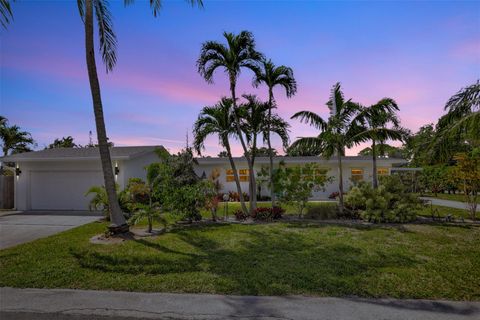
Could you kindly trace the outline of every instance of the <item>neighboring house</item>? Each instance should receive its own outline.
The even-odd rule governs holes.
[[[91,198],[84,195],[91,186],[98,185],[104,185],[99,153],[98,148],[55,148],[32,152],[22,153],[0,158],[1,162],[14,162],[16,167],[15,190],[15,209],[20,210],[88,210],[88,204]],[[151,163],[158,162],[159,158],[155,152],[156,148],[164,148],[160,146],[138,146],[134,147],[111,147],[111,156],[116,182],[122,190],[130,178],[146,178],[145,167]]]
[[[15,206],[17,210],[87,210],[90,198],[85,196],[85,192],[92,186],[104,184],[98,148],[58,148],[18,154],[0,158],[1,162],[14,162],[17,169],[15,181]],[[130,178],[146,178],[145,166],[160,160],[155,151],[162,146],[137,146],[135,147],[111,147],[111,156],[115,174],[115,180],[122,190]],[[295,166],[313,162],[319,163],[321,167],[327,170],[327,175],[333,176],[333,182],[327,186],[325,191],[321,191],[314,193],[313,199],[327,199],[332,192],[338,191],[338,176],[337,161],[334,157],[328,160],[318,157],[275,157],[273,163],[277,166],[281,160],[288,166]],[[222,188],[220,192],[237,191],[230,165],[227,158],[197,158],[198,164],[195,169],[198,176],[208,178],[214,169],[220,173],[219,180]],[[352,180],[371,180],[372,161],[370,157],[347,157],[343,157],[343,171],[345,190],[349,189]],[[248,167],[244,158],[235,158],[243,191],[248,193]],[[377,161],[379,175],[389,174],[392,167],[406,162],[400,159],[382,158]],[[268,168],[268,158],[256,158],[255,171],[260,171],[262,167]],[[265,184],[262,188],[262,195],[270,194]]]

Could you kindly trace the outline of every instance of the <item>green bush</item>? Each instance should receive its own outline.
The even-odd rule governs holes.
[[[373,189],[372,184],[365,182],[361,182],[350,190],[345,197],[345,202],[347,206],[351,211],[359,213],[363,219],[375,222],[406,222],[415,220],[417,211],[421,208],[421,203],[417,196],[407,192],[405,187],[399,177],[395,176],[385,176],[379,178],[380,185],[377,189]]]

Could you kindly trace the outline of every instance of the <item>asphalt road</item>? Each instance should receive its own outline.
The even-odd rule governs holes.
[[[32,211],[30,212],[2,212],[0,219],[0,249],[3,249],[34,240],[45,237],[85,224],[98,220],[100,217],[98,213],[85,212],[79,211]]]
[[[55,289],[26,289],[0,288],[0,320],[22,320],[26,319],[45,320],[115,319],[120,320],[131,319],[226,320],[250,320],[254,319],[267,320],[283,320],[287,319],[310,320],[372,320],[376,319],[389,320],[441,320],[480,319],[480,302],[461,302],[418,300],[338,298],[320,298],[296,296],[275,297],[211,295],[207,294],[182,294],[122,292]]]

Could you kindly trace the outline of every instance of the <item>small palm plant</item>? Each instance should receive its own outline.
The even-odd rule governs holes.
[[[166,226],[167,222],[164,216],[159,203],[155,201],[155,203],[146,204],[138,203],[134,206],[133,214],[129,220],[129,223],[135,225],[142,221],[146,219],[148,223],[147,233],[152,233],[153,226],[153,222],[156,221]]]

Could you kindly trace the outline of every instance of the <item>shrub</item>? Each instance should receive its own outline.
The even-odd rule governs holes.
[[[359,213],[363,219],[375,222],[404,222],[411,221],[416,219],[416,212],[420,209],[421,203],[417,196],[407,192],[405,187],[398,176],[385,176],[380,178],[380,185],[377,189],[373,189],[370,183],[365,182],[361,182],[350,190],[345,197],[345,202],[348,209],[355,213]]]
[[[260,207],[255,209],[252,214],[246,214],[241,210],[236,210],[234,213],[237,221],[243,221],[250,217],[257,221],[269,221],[281,219],[283,214],[285,211],[283,208],[276,206],[272,208],[270,207]]]

